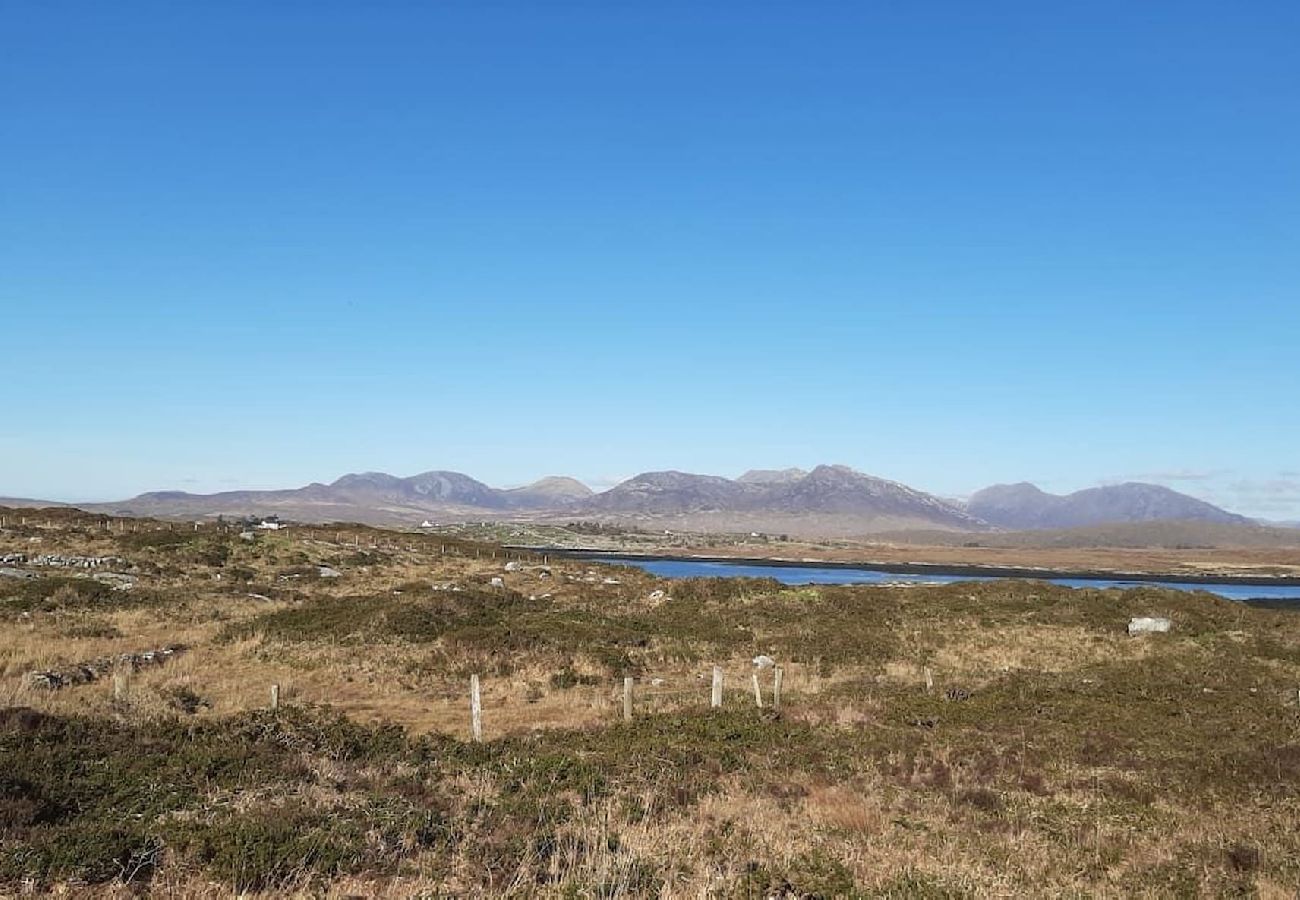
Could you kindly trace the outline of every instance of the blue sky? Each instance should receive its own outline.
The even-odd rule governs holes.
[[[7,389],[0,441],[0,495],[109,500],[145,490],[291,486],[359,470],[459,469],[498,485],[564,472],[600,485],[649,468],[736,474],[747,468],[838,462],[950,496],[1015,479],[1061,491],[1132,478],[1161,482],[1254,515],[1300,519],[1300,295],[1300,53],[1300,5],[1291,2],[1221,3],[618,3],[7,3],[0,15],[0,304]]]

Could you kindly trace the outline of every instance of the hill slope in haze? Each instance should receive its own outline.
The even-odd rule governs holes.
[[[748,484],[777,484],[794,482],[806,476],[808,472],[798,468],[789,468],[778,470],[766,470],[756,469],[747,471],[735,480],[741,483]]]
[[[751,530],[822,537],[858,535],[892,528],[986,529],[986,524],[956,506],[902,484],[861,473],[846,466],[822,465],[807,473],[795,471],[747,473],[738,480],[672,471],[643,473],[578,506],[575,511],[599,518],[642,524],[670,525],[685,530],[722,531]]]
[[[1112,523],[1162,521],[1204,522],[1226,524],[1252,524],[1250,520],[1200,500],[1159,485],[1131,482],[1087,489],[1064,495],[1050,494],[1029,483],[992,486],[974,494],[966,505],[968,512],[994,525],[1017,530],[1074,528]]]
[[[349,473],[329,484],[315,483],[291,490],[235,491],[204,495],[176,491],[150,492],[122,502],[86,505],[86,509],[117,514],[192,518],[273,514],[305,522],[344,521],[411,525],[428,518],[444,522],[511,518],[563,521],[579,518],[653,528],[711,531],[758,531],[816,537],[852,536],[890,529],[987,530],[987,525],[954,504],[896,482],[867,475],[844,466],[823,465],[809,472],[796,469],[751,471],[740,479],[673,471],[641,473],[598,495],[572,477],[552,476],[525,487],[499,490],[461,473],[435,470],[404,478],[380,472]]]
[[[560,510],[593,494],[589,488],[572,478],[550,477],[524,487],[507,490],[496,489],[460,472],[434,470],[403,478],[380,472],[346,474],[330,484],[314,483],[295,489],[264,491],[235,491],[204,495],[172,491],[146,493],[124,501],[84,506],[101,512],[169,517],[271,515],[310,522],[355,521],[379,524],[414,524],[430,514],[474,518],[501,517],[515,511]]]
[[[180,518],[273,514],[304,522],[353,521],[386,525],[414,525],[426,519],[445,523],[510,519],[559,523],[581,519],[658,530],[784,534],[809,538],[855,537],[894,531],[935,530],[953,532],[1066,528],[1125,522],[1176,521],[1247,525],[1250,520],[1161,486],[1134,483],[1091,489],[1064,496],[1049,495],[1031,484],[1001,485],[979,492],[965,505],[840,465],[820,465],[813,469],[753,470],[736,479],[677,471],[644,472],[598,494],[574,478],[553,475],[521,488],[498,489],[457,471],[433,470],[404,478],[380,472],[349,473],[328,484],[316,483],[293,489],[194,494],[177,491],[150,492],[121,502],[81,504],[82,508],[103,513]]]
[[[516,508],[534,509],[562,507],[585,500],[593,496],[594,492],[583,483],[573,478],[564,476],[548,476],[526,486],[504,490],[499,492],[509,506]]]

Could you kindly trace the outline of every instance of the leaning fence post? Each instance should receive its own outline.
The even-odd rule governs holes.
[[[277,683],[272,683],[270,687],[270,707],[272,711],[278,710],[280,706],[280,685]]]
[[[763,707],[759,678],[757,672],[752,674],[752,681],[754,692],[755,700],[757,708],[762,709]]]
[[[624,677],[623,704],[623,717],[625,721],[632,721],[633,717],[633,687],[634,681],[633,677]]]
[[[781,693],[783,677],[783,668],[779,665],[774,668],[773,695],[773,710],[779,711],[781,704]]]
[[[482,742],[482,716],[480,686],[479,676],[475,673],[471,678],[471,717],[472,735],[474,742]]]
[[[723,671],[718,665],[713,668],[712,680],[711,703],[711,708],[719,708],[722,706],[723,684]]]

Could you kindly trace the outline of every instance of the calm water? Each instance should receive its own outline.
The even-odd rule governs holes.
[[[600,561],[637,566],[659,576],[671,578],[706,577],[741,577],[772,578],[790,585],[813,584],[951,583],[962,581],[986,581],[995,579],[988,577],[932,572],[921,574],[898,574],[864,568],[783,566],[760,566],[735,563],[689,560],[636,560],[594,557]],[[1249,600],[1300,601],[1300,585],[1232,585],[1179,581],[1139,582],[1107,579],[1049,578],[1052,583],[1071,587],[1108,588],[1125,588],[1156,586],[1187,591],[1207,591],[1235,600]]]

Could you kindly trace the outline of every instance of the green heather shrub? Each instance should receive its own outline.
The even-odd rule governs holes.
[[[84,610],[106,611],[164,605],[181,604],[181,599],[168,592],[139,587],[124,591],[117,591],[111,586],[88,577],[53,575],[27,579],[0,578],[0,618],[36,612],[68,612]]]
[[[113,538],[114,543],[125,551],[170,551],[210,540],[212,535],[182,528],[146,530],[115,534]]]
[[[391,874],[402,857],[416,850],[426,849],[447,841],[450,834],[441,813],[417,810],[399,801],[373,801],[356,806],[327,809],[314,808],[299,799],[284,804],[247,812],[226,813],[209,822],[182,824],[170,839],[175,850],[199,863],[213,876],[231,885],[236,892],[262,891],[316,883],[338,874],[364,871],[371,874]]]
[[[229,540],[221,537],[208,537],[201,541],[195,542],[189,552],[190,559],[197,563],[213,567],[224,567],[232,555],[232,548]]]

